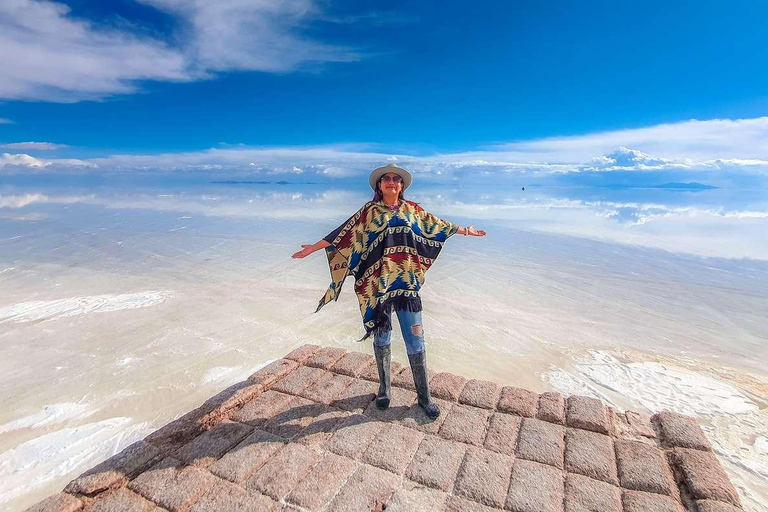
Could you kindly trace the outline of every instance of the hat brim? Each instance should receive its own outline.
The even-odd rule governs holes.
[[[374,169],[369,178],[369,183],[372,189],[375,191],[377,182],[386,174],[390,173],[394,173],[400,176],[403,180],[403,192],[412,184],[412,175],[406,170],[402,168],[394,166],[390,164],[390,165]]]

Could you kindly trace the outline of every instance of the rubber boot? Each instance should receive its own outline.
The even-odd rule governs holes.
[[[409,355],[409,361],[411,368],[418,398],[418,403],[423,409],[426,415],[431,419],[436,419],[440,414],[440,410],[437,404],[431,400],[429,389],[426,362],[426,356],[425,352]]]
[[[381,347],[374,345],[374,350],[378,371],[380,386],[378,394],[376,398],[376,405],[378,409],[383,410],[388,408],[390,404],[391,394],[391,374],[390,370],[391,360],[391,346]]]

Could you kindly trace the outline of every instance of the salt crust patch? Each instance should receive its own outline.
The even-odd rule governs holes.
[[[89,416],[95,412],[91,407],[90,404],[80,402],[76,403],[61,403],[49,405],[45,405],[42,410],[37,413],[0,425],[0,433],[4,433],[25,428],[39,428],[64,422],[65,421],[84,418]]]
[[[136,293],[115,295],[102,295],[70,298],[48,301],[34,301],[19,303],[0,308],[0,324],[13,322],[19,323],[42,320],[51,320],[62,318],[94,313],[101,313],[143,308],[157,305],[164,302],[172,297],[173,293],[169,291],[148,291]]]

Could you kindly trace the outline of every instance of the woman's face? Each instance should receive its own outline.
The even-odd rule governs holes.
[[[403,189],[403,185],[402,178],[398,174],[394,173],[388,173],[383,176],[379,182],[379,186],[382,194],[393,195],[398,196]]]

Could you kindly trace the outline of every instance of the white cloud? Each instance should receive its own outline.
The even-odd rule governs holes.
[[[50,166],[61,167],[84,167],[93,168],[98,167],[94,163],[83,160],[75,159],[41,159],[33,157],[27,154],[18,154],[2,153],[0,156],[0,169],[5,168],[16,168],[39,169],[45,168]]]
[[[15,124],[14,121],[11,120],[6,118],[0,118],[0,124]]]
[[[47,142],[19,142],[17,143],[11,143],[0,145],[1,148],[16,150],[54,150],[69,147],[64,144],[58,144]]]

